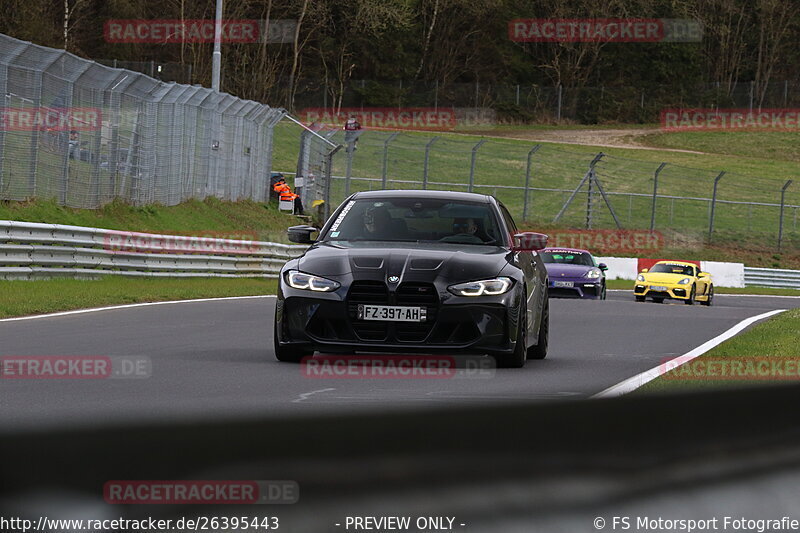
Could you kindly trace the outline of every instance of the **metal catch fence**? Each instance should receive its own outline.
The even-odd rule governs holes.
[[[247,198],[260,201],[268,199],[274,125],[285,116],[282,110],[201,87],[161,82],[145,75],[84,60],[62,50],[46,48],[0,34],[0,119],[0,200],[22,200],[35,197],[56,199],[61,205],[79,208],[97,208],[118,197],[136,205],[155,203],[172,206],[188,199],[212,196],[230,200]]]

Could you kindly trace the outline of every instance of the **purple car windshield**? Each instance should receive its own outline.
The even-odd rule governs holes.
[[[570,264],[586,266],[595,266],[592,256],[586,253],[578,252],[568,252],[542,251],[538,253],[544,263]]]

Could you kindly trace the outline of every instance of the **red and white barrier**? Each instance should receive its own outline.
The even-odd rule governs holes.
[[[700,266],[701,270],[710,273],[715,286],[740,288],[745,287],[744,278],[744,265],[740,263],[706,261],[684,260]],[[604,257],[596,257],[597,263],[604,263],[609,267],[606,276],[610,279],[635,280],[642,268],[650,268],[656,262],[663,259]]]

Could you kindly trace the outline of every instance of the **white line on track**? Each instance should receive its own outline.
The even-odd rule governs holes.
[[[673,369],[701,355],[734,336],[750,325],[758,321],[786,311],[785,309],[778,309],[745,319],[723,333],[688,352],[670,361],[669,369]],[[623,395],[631,392],[660,376],[665,370],[663,364],[627,379],[590,397],[593,398],[608,398]]]
[[[292,400],[292,403],[301,403],[306,400],[311,396],[315,394],[333,391],[337,390],[334,388],[327,388],[300,394],[299,398]]]
[[[45,314],[11,318],[0,319],[0,323],[5,322],[30,320],[48,318],[112,310],[161,305],[193,303],[215,301],[243,299],[274,298],[276,295],[256,295],[254,296],[243,296],[195,299],[167,301],[150,302],[93,308],[75,310]]]

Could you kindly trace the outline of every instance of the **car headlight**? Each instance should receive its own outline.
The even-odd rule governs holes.
[[[678,282],[678,284],[683,285],[687,284],[691,282],[691,279],[689,278],[684,278]]]
[[[504,277],[499,278],[462,283],[449,286],[448,290],[452,293],[458,296],[470,296],[499,295],[505,293],[512,287],[513,282],[510,278]]]
[[[308,290],[319,292],[329,292],[335,290],[340,287],[340,283],[321,277],[305,273],[295,270],[290,270],[287,275],[286,279],[289,286],[295,289]]]
[[[600,277],[602,273],[599,269],[595,268],[590,270],[586,273],[586,277],[591,278],[598,278]]]
[[[637,276],[637,281],[644,282],[645,280],[645,279],[644,275],[641,274]]]

